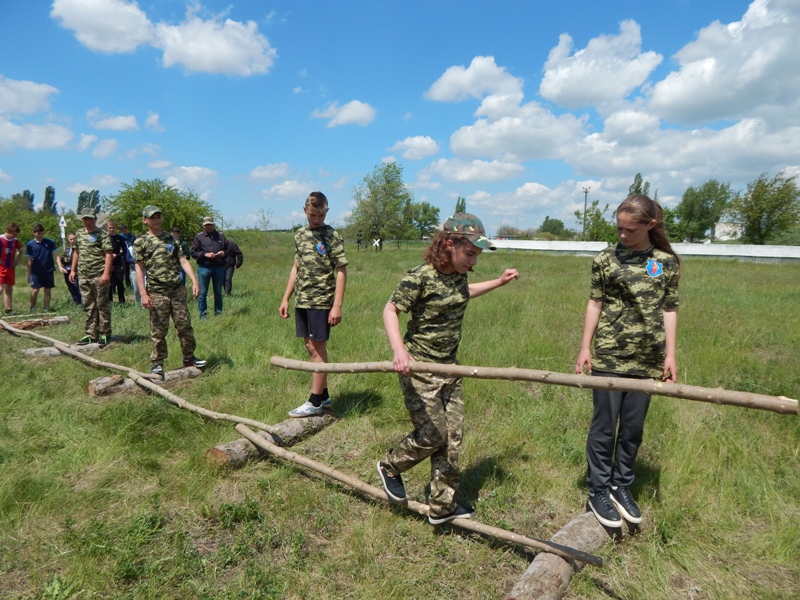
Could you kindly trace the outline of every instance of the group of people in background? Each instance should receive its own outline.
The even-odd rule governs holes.
[[[383,309],[383,321],[413,429],[377,462],[378,475],[390,502],[406,503],[406,493],[401,474],[430,457],[429,523],[436,525],[475,515],[473,507],[455,501],[460,477],[459,457],[463,436],[464,406],[462,378],[414,370],[415,361],[456,364],[467,302],[520,278],[517,269],[505,269],[498,278],[470,284],[467,276],[483,251],[495,249],[478,217],[470,214],[458,213],[449,217],[423,254],[425,263],[405,273]],[[676,349],[679,261],[665,234],[662,207],[645,195],[631,195],[616,210],[618,244],[600,252],[592,262],[591,285],[582,338],[575,371],[605,377],[650,378],[672,383],[677,379]],[[348,263],[340,235],[324,221],[329,208],[326,196],[320,192],[311,192],[303,208],[309,223],[295,234],[295,257],[279,309],[280,317],[289,319],[289,299],[295,295],[295,330],[313,362],[327,362],[330,329],[341,322]],[[586,442],[588,506],[602,525],[615,528],[642,521],[641,511],[630,490],[634,480],[634,464],[642,439],[650,398],[646,393],[603,389],[593,391],[593,416]],[[332,406],[325,373],[314,372],[309,399],[288,414],[298,418],[319,415]],[[401,333],[399,313],[410,312],[405,335]]]
[[[474,508],[456,501],[460,474],[459,457],[463,436],[464,406],[462,377],[432,374],[413,368],[416,361],[456,365],[467,302],[520,278],[517,270],[509,267],[498,278],[471,284],[467,277],[483,251],[495,249],[478,217],[459,212],[448,219],[423,254],[424,263],[405,273],[383,308],[383,322],[413,430],[377,461],[377,472],[390,501],[407,502],[402,474],[429,457],[431,472],[428,519],[433,525],[474,516]],[[63,264],[54,245],[37,226],[27,250],[33,307],[39,288],[44,287],[45,309],[49,308],[54,256],[70,284],[78,282],[80,295],[72,298],[82,303],[87,314],[86,335],[78,343],[107,343],[111,335],[109,304],[116,256],[133,259],[136,286],[143,306],[150,310],[153,374],[162,375],[167,348],[165,339],[170,317],[175,322],[185,366],[205,366],[194,354],[196,345],[187,306],[185,279],[189,278],[201,318],[206,318],[209,283],[214,291],[214,314],[223,313],[223,287],[229,295],[231,273],[242,265],[242,251],[215,228],[214,218],[207,216],[190,249],[178,230],[162,231],[162,210],[148,205],[141,214],[148,231],[126,246],[126,254],[114,249],[115,224],[109,221],[106,232],[98,229],[92,209],[82,211],[84,229],[72,235]],[[652,379],[673,383],[677,380],[676,341],[680,261],[665,235],[662,207],[645,195],[631,195],[615,210],[619,243],[600,252],[592,262],[590,291],[575,371],[602,377]],[[290,298],[295,297],[295,335],[303,340],[311,362],[327,362],[330,330],[342,321],[348,262],[341,235],[325,222],[329,202],[322,192],[310,193],[303,208],[309,224],[295,232],[295,255],[278,313],[288,320]],[[642,514],[630,490],[634,480],[634,464],[642,439],[650,397],[647,393],[597,389],[593,391],[593,413],[586,444],[588,507],[605,527],[621,527],[624,522],[641,523]],[[0,241],[0,282],[3,286],[6,312],[10,312],[14,270],[21,260],[19,228],[10,223]],[[313,373],[309,398],[288,414],[295,419],[320,415],[332,406],[325,373]],[[410,312],[405,336],[401,332],[399,313]],[[188,259],[191,255],[199,264],[196,278]]]

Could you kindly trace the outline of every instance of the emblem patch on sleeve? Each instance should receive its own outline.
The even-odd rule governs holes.
[[[647,271],[648,275],[652,277],[656,277],[660,276],[663,272],[663,264],[657,261],[653,258],[649,258],[647,265]]]

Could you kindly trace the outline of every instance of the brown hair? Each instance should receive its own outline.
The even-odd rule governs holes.
[[[40,232],[44,232],[45,230],[42,224],[37,222],[33,225],[32,230],[35,233]]]
[[[6,229],[6,233],[16,234],[20,233],[20,228],[15,222],[11,222],[7,224]]]
[[[305,204],[305,208],[311,207],[318,210],[328,209],[328,201],[326,196],[322,192],[318,191],[314,191],[309,194],[306,200]]]
[[[444,231],[437,231],[432,240],[429,246],[423,253],[423,259],[429,264],[440,270],[446,270],[451,264],[451,255],[446,242],[451,239],[454,247],[460,247],[472,244],[464,235],[452,235],[448,232]]]
[[[652,220],[656,221],[655,225],[648,233],[650,241],[654,247],[674,256],[680,265],[680,259],[672,248],[664,227],[663,210],[659,203],[642,194],[635,194],[627,197],[619,206],[616,211],[617,214],[624,213],[632,215],[638,223],[647,224]]]

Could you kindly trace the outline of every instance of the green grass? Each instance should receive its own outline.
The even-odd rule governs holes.
[[[209,467],[203,455],[213,446],[240,437],[229,424],[212,423],[147,394],[89,398],[85,384],[103,372],[69,358],[23,359],[18,351],[37,342],[2,334],[0,425],[0,595],[4,598],[502,598],[533,558],[527,551],[453,529],[431,527],[424,519],[374,501],[302,469],[268,459],[230,473]],[[607,560],[604,569],[588,567],[574,577],[566,598],[800,598],[800,428],[797,417],[660,397],[652,402],[634,488],[646,518],[638,536],[598,551]],[[591,405],[588,391],[522,382],[466,380],[467,417],[460,498],[475,503],[480,521],[545,539],[584,510],[584,447]],[[797,397],[800,336],[796,302],[800,265],[752,263],[685,258],[679,316],[678,364],[681,382]],[[280,320],[277,310],[293,255],[289,234],[249,235],[241,243],[246,258],[222,317],[194,321],[199,355],[211,363],[202,379],[179,385],[175,393],[206,408],[275,423],[306,398],[311,376],[269,367],[270,355],[306,358],[291,321]],[[473,279],[493,278],[507,267],[518,267],[522,279],[469,304],[460,356],[462,364],[513,366],[571,372],[576,357],[588,291],[590,258],[499,250],[481,257]],[[393,374],[331,375],[330,388],[341,420],[294,450],[376,485],[375,461],[411,427]],[[351,250],[343,323],[333,331],[329,352],[334,361],[390,360],[391,354],[381,325],[381,308],[404,271],[419,263],[423,246],[386,245],[383,253]],[[150,344],[146,312],[138,307],[113,307],[113,333],[129,339],[102,352],[103,359],[147,370]],[[83,315],[71,308],[64,285],[54,290],[54,304],[74,319],[42,333],[69,342],[82,336]],[[424,502],[429,473],[427,462],[404,475],[410,497]],[[181,365],[177,338],[170,332],[167,369]],[[15,305],[24,305],[24,286],[18,286]]]

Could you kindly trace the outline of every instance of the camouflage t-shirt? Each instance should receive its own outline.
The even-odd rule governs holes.
[[[105,261],[106,251],[112,251],[113,247],[107,232],[100,229],[90,232],[84,229],[77,231],[75,246],[78,251],[78,277],[85,279],[101,276],[105,268]]]
[[[673,255],[651,247],[645,251],[633,251],[620,244],[601,251],[594,259],[592,267],[590,299],[604,303],[594,338],[594,349],[592,364],[594,370],[632,376],[661,378],[664,364],[666,342],[662,310],[678,307],[678,261]]]
[[[313,229],[305,226],[298,230],[295,236],[297,271],[295,283],[295,304],[297,308],[322,310],[332,308],[335,295],[336,277],[336,269],[348,264],[341,235],[328,225]]]
[[[165,293],[183,285],[178,272],[182,268],[180,264],[180,257],[188,258],[181,246],[170,233],[162,231],[157,237],[148,232],[136,238],[134,242],[134,250],[137,262],[141,262],[146,272],[146,288],[149,293]]]
[[[430,264],[425,264],[408,271],[392,294],[389,300],[399,311],[411,313],[404,339],[405,347],[415,360],[442,363],[455,363],[462,332],[462,323],[469,298],[467,274],[443,274]]]

